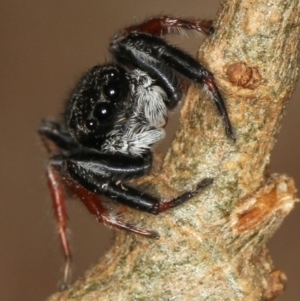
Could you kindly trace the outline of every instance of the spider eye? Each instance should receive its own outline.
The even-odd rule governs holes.
[[[118,85],[121,84],[115,81],[111,81],[108,83],[103,88],[103,92],[107,99],[112,100],[110,101],[116,102],[120,100],[124,95],[125,94],[122,88]]]
[[[86,122],[86,127],[90,130],[94,130],[97,126],[97,121],[94,119],[88,119]]]
[[[102,124],[109,122],[112,117],[113,117],[114,113],[114,108],[113,104],[106,102],[102,102],[98,104],[97,104],[94,111],[94,115],[97,120]]]

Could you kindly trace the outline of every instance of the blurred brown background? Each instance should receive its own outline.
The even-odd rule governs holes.
[[[203,0],[153,1],[124,0],[112,1],[38,1],[30,0],[24,1],[2,0],[0,4],[0,58],[1,94],[0,99],[1,167],[0,256],[0,300],[11,301],[34,301],[43,300],[56,290],[57,283],[61,276],[62,259],[58,245],[47,188],[44,179],[44,164],[46,156],[36,132],[42,116],[58,116],[65,98],[82,71],[109,58],[107,50],[109,39],[121,27],[157,14],[170,14],[178,16],[191,16],[207,19],[213,19],[220,1]],[[69,206],[75,262],[74,279],[82,275],[85,269],[92,265],[110,244],[111,232],[95,222],[78,202],[69,202]],[[300,205],[298,205],[271,241],[270,247],[276,268],[281,268],[289,277],[287,292],[277,300],[297,301],[300,295]],[[272,171],[284,172],[294,177],[298,187],[300,187],[299,140],[300,91],[299,86],[286,113],[281,133],[272,156]],[[180,47],[186,47],[188,42],[183,38],[178,42]],[[198,45],[202,41],[193,37],[191,40]],[[195,53],[194,47],[190,52]]]

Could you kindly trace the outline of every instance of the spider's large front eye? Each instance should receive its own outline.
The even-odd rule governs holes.
[[[94,111],[94,117],[98,120],[100,124],[104,124],[108,122],[112,119],[115,110],[113,104],[106,102],[102,102],[98,104],[97,104]]]

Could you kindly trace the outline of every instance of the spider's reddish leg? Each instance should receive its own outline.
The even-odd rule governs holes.
[[[159,238],[159,234],[155,231],[142,229],[121,220],[115,216],[109,214],[102,204],[100,198],[95,194],[87,190],[83,187],[79,185],[71,179],[68,179],[67,183],[68,187],[73,193],[77,195],[84,204],[91,214],[95,216],[99,222],[107,226],[113,227],[113,228],[126,230],[136,234],[151,238]]]
[[[68,286],[69,281],[71,264],[72,260],[72,256],[70,247],[67,236],[67,223],[68,219],[66,209],[64,189],[64,185],[60,176],[59,171],[56,170],[54,164],[56,163],[50,161],[46,172],[48,184],[52,199],[52,204],[54,211],[54,213],[58,228],[58,233],[63,252],[65,258],[65,262],[63,282],[61,288],[64,289]]]
[[[194,190],[186,192],[178,197],[174,199],[164,202],[160,202],[158,205],[157,209],[157,213],[160,213],[166,211],[170,209],[178,206],[182,204],[187,200],[191,198],[197,194],[205,188],[213,183],[213,179],[209,178],[205,178],[199,183],[198,184]]]
[[[140,32],[147,33],[152,35],[159,36],[168,34],[173,33],[180,33],[182,29],[187,30],[195,30],[202,33],[207,35],[211,35],[214,31],[214,29],[212,25],[212,21],[208,20],[186,20],[172,17],[168,16],[160,16],[162,17],[157,17],[146,21],[140,24],[131,26],[122,31],[121,35],[124,36],[132,32]]]

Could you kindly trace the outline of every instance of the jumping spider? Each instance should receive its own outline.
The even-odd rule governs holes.
[[[181,50],[166,43],[161,37],[170,33],[180,33],[183,29],[196,31],[207,34],[212,34],[214,30],[210,21],[183,20],[166,16],[162,16],[125,29],[115,36],[110,44],[110,51],[114,59],[114,63],[96,66],[83,75],[76,86],[67,104],[62,124],[44,119],[38,131],[49,154],[49,160],[47,168],[47,179],[52,198],[55,217],[58,225],[58,233],[65,258],[64,281],[68,281],[71,258],[71,252],[67,237],[67,217],[65,203],[65,190],[70,191],[78,197],[99,222],[116,228],[123,229],[152,238],[158,238],[157,232],[139,228],[110,214],[101,202],[99,195],[103,195],[124,205],[149,213],[158,214],[183,203],[212,183],[212,179],[207,178],[201,181],[194,189],[170,200],[162,201],[142,191],[135,189],[124,184],[127,180],[140,177],[150,172],[152,161],[152,146],[164,137],[164,127],[167,121],[168,111],[176,106],[182,97],[182,86],[178,74],[182,75],[188,80],[203,84],[215,103],[223,119],[227,135],[234,140],[231,124],[221,95],[217,87],[212,74],[196,60]]]

